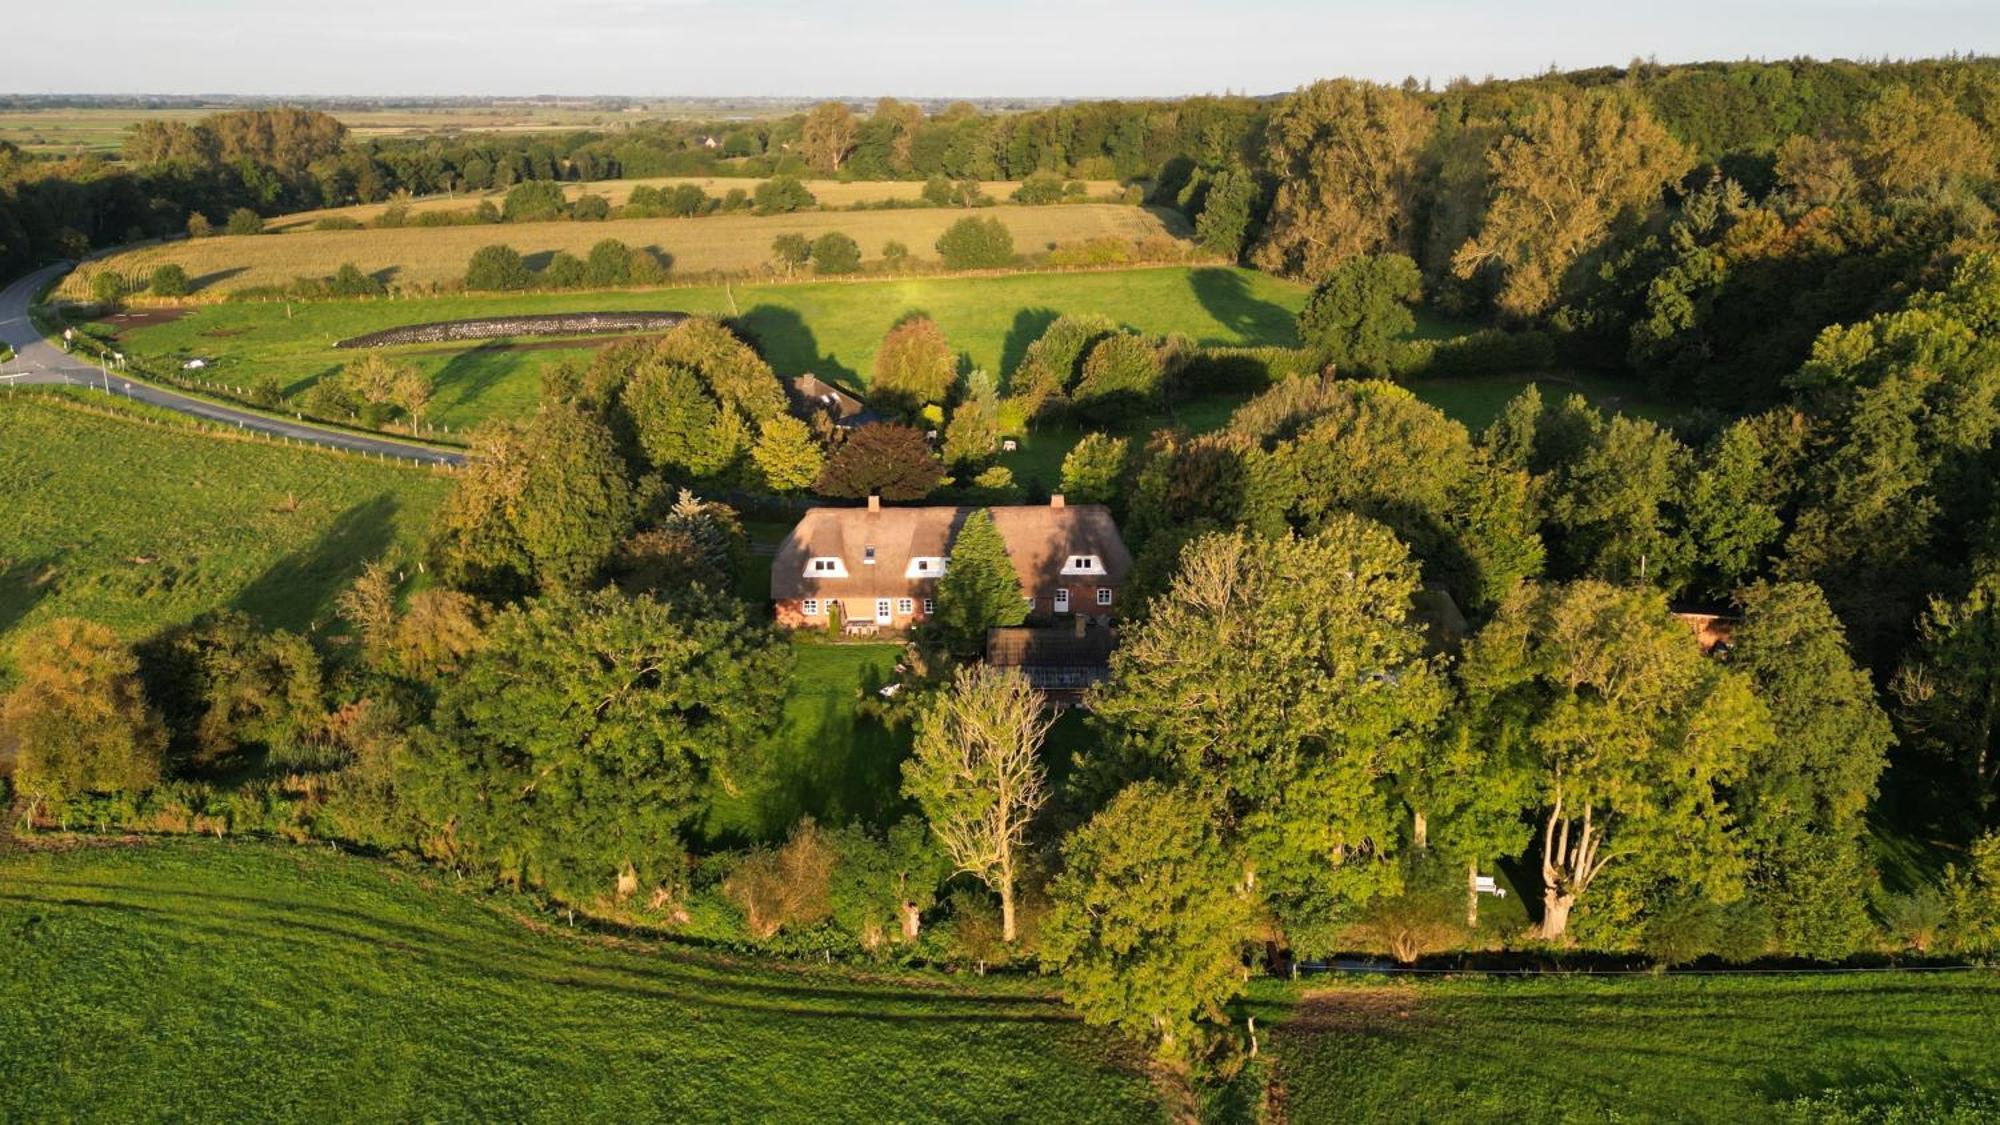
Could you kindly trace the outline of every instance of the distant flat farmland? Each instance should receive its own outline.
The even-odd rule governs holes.
[[[764,179],[741,177],[663,177],[564,184],[566,193],[572,201],[587,193],[602,196],[614,206],[626,203],[637,186],[661,188],[685,184],[700,186],[710,197],[721,198],[734,188],[752,194]],[[863,181],[807,180],[806,185],[821,206],[844,208],[860,204],[920,200],[924,184],[918,181]],[[338,217],[366,223],[377,217],[395,201],[299,212],[270,219],[266,231],[306,231],[322,218]],[[497,205],[505,198],[503,189],[403,201],[409,212],[469,210],[482,199],[490,199]],[[982,181],[983,193],[1004,204],[1020,185],[1020,181]],[[1115,180],[1084,181],[1088,194],[1094,198],[1116,195],[1124,186]]]
[[[142,247],[88,263],[71,274],[60,289],[63,296],[86,301],[94,273],[110,268],[139,283],[161,264],[178,263],[195,283],[196,291],[216,294],[247,287],[285,284],[301,277],[327,276],[347,262],[400,286],[456,283],[463,277],[468,260],[480,246],[509,244],[538,266],[559,250],[583,257],[598,240],[612,238],[668,256],[671,274],[756,271],[771,259],[772,240],[787,232],[813,237],[837,230],[858,240],[865,260],[878,259],[886,242],[901,241],[915,260],[935,259],[934,241],[953,223],[969,213],[959,208],[852,212],[804,212],[780,216],[720,215],[688,219],[657,219],[301,232],[284,235],[222,236]],[[1102,236],[1133,240],[1151,237],[1184,238],[1187,230],[1176,213],[1123,205],[1078,204],[990,209],[976,213],[998,219],[1010,229],[1017,251],[1027,253]]]

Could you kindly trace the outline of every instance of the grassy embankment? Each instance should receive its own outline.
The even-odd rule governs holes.
[[[433,471],[320,451],[208,436],[134,416],[106,416],[44,392],[0,393],[0,495],[6,496],[7,518],[0,521],[0,642],[24,625],[66,614],[92,618],[135,638],[217,607],[241,608],[271,626],[302,630],[328,620],[333,599],[367,561],[400,546],[410,559],[450,479]]]
[[[309,849],[247,842],[179,841],[0,854],[0,1010],[17,1033],[0,1036],[0,1120],[230,1120],[285,1118],[403,1120],[1157,1120],[1160,1115],[1135,1053],[1109,1033],[1085,1027],[1046,994],[1046,983],[753,965],[645,942],[607,940],[569,929],[523,900],[461,892],[442,875]]]
[[[473,892],[437,873],[305,848],[240,841],[175,840],[0,854],[0,1007],[33,1033],[0,1037],[0,1119],[249,1118],[819,1120],[1145,1120],[1161,1116],[1132,1049],[1082,1025],[1044,993],[1048,982],[743,963],[652,942],[607,939],[567,928],[523,899]],[[1816,1105],[1912,1102],[1965,1107],[1968,1123],[2000,1104],[1990,1031],[2000,1023],[2000,984],[1990,974],[1347,982],[1300,993],[1271,981],[1254,986],[1273,1101],[1290,1121],[1823,1121]]]
[[[795,233],[811,239],[836,230],[858,241],[865,264],[879,261],[887,241],[902,242],[913,262],[936,262],[935,243],[950,225],[969,214],[962,208],[934,208],[852,212],[802,212],[780,215],[725,214],[702,217],[324,231],[215,237],[147,245],[87,262],[65,280],[58,295],[71,300],[89,301],[92,275],[108,268],[139,284],[161,265],[178,264],[187,272],[197,295],[213,296],[242,288],[288,285],[298,278],[329,276],[345,263],[404,288],[458,283],[474,251],[502,242],[521,252],[533,266],[543,264],[558,250],[584,257],[596,242],[609,238],[654,251],[676,275],[743,274],[764,270],[772,258],[772,241],[782,234]],[[976,214],[1003,222],[1021,254],[1102,237],[1172,239],[1185,235],[1186,224],[1178,212],[1108,204],[998,208]]]
[[[751,193],[765,178],[722,176],[673,176],[664,177],[564,183],[565,194],[572,201],[586,194],[603,197],[613,206],[625,204],[636,187],[662,188],[691,183],[718,200],[735,188]],[[916,180],[854,181],[805,179],[804,183],[820,207],[844,208],[869,204],[921,201],[924,182]],[[387,201],[287,214],[267,221],[266,232],[308,231],[319,219],[335,217],[367,222],[377,217],[395,201]],[[480,199],[490,199],[497,205],[504,199],[506,188],[444,196],[432,196],[404,203],[410,215],[430,211],[457,211],[475,207]],[[1007,205],[1021,181],[982,181],[981,192],[1001,205]],[[1119,193],[1124,185],[1112,180],[1083,181],[1090,197],[1098,198]]]

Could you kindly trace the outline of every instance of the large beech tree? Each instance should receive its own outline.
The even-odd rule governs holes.
[[[1413,250],[1419,193],[1421,152],[1431,130],[1432,116],[1418,96],[1381,85],[1343,79],[1317,82],[1287,97],[1273,114],[1266,130],[1266,159],[1279,180],[1265,236],[1251,257],[1260,268],[1318,280],[1342,261],[1357,254]]]
[[[1462,278],[1492,270],[1499,276],[1498,305],[1503,314],[1525,318],[1541,316],[1556,305],[1567,271],[1584,255],[1597,247],[1618,221],[1644,215],[1661,205],[1663,190],[1687,170],[1692,156],[1634,96],[1615,88],[1552,91],[1488,152],[1493,197],[1476,235],[1458,248],[1453,267]]]
[[[429,727],[414,740],[406,785],[429,828],[428,847],[443,857],[492,869],[509,881],[540,886],[575,902],[630,894],[643,886],[672,887],[681,874],[681,831],[700,810],[711,787],[728,788],[745,773],[780,713],[790,669],[789,651],[767,626],[750,623],[740,602],[696,591],[668,603],[607,590],[588,595],[554,594],[502,612],[462,672],[444,683]]]
[[[1405,547],[1382,525],[1344,513],[1330,517],[1317,535],[1263,539],[1242,532],[1208,535],[1186,546],[1170,588],[1154,602],[1148,619],[1129,629],[1113,659],[1110,680],[1092,693],[1089,706],[1138,769],[1168,777],[1211,800],[1226,833],[1243,842],[1246,879],[1268,891],[1294,938],[1310,945],[1327,939],[1341,909],[1395,878],[1393,857],[1407,823],[1393,778],[1430,737],[1444,704],[1446,690],[1424,655],[1422,633],[1409,619],[1419,579]]]
[[[1499,783],[1524,785],[1540,823],[1540,864],[1544,887],[1541,936],[1564,940],[1572,912],[1613,862],[1641,866],[1693,892],[1726,898],[1741,890],[1744,855],[1726,797],[1772,741],[1770,717],[1745,676],[1703,655],[1688,627],[1670,617],[1660,595],[1588,581],[1564,586],[1523,586],[1467,648],[1459,673],[1477,736],[1505,748],[1498,760],[1524,772],[1518,781],[1495,778]]]
[[[903,765],[904,793],[919,805],[941,845],[960,870],[988,884],[1001,898],[1003,941],[1016,941],[1016,890],[1023,861],[1028,826],[1047,798],[1046,775],[1038,754],[1052,720],[1041,695],[1017,669],[1001,669],[981,663],[956,670],[951,686],[931,701],[918,722],[913,754]]]

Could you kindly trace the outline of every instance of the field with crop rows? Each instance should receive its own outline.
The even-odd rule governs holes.
[[[586,194],[599,195],[615,206],[627,203],[634,189],[643,186],[663,188],[692,183],[717,200],[736,188],[752,193],[764,179],[744,177],[661,177],[563,184],[566,195],[572,201]],[[821,207],[846,208],[861,204],[920,201],[924,184],[917,181],[870,181],[808,180],[804,182]],[[392,201],[292,213],[267,220],[266,231],[289,232],[308,230],[321,218],[337,217],[368,223],[396,201]],[[499,205],[507,192],[502,189],[402,201],[410,213],[467,210],[486,198]],[[1005,206],[1020,181],[984,181],[981,186],[985,194]],[[1092,199],[1117,194],[1123,186],[1116,181],[1084,181]]]
[[[969,213],[961,209],[907,209],[863,212],[806,212],[768,216],[733,214],[681,219],[652,219],[303,232],[281,235],[220,236],[145,246],[86,263],[66,279],[59,293],[73,300],[89,300],[91,276],[109,268],[140,284],[159,266],[175,262],[188,273],[198,295],[215,296],[240,288],[287,284],[300,277],[326,277],[346,263],[404,288],[454,285],[462,280],[473,251],[496,242],[510,245],[538,266],[559,250],[583,257],[600,239],[618,239],[632,247],[650,249],[667,262],[670,274],[745,273],[768,269],[775,237],[792,232],[811,238],[838,230],[859,242],[865,263],[880,260],[886,242],[901,241],[913,261],[936,261],[935,241],[951,224]],[[1176,212],[1106,204],[1000,208],[977,213],[1005,223],[1019,253],[1034,253],[1053,246],[1109,236],[1124,240],[1183,237],[1185,225]]]

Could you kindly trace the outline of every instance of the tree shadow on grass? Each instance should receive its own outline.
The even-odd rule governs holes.
[[[1011,393],[1013,376],[1021,363],[1029,345],[1041,337],[1060,314],[1055,309],[1044,307],[1018,309],[1003,344],[1000,369],[995,376],[1004,379],[1003,393]]]
[[[32,557],[16,560],[4,560],[4,565],[0,565],[0,635],[6,634],[28,616],[39,603],[58,589],[54,559],[45,557]]]
[[[474,403],[514,373],[518,364],[505,340],[489,340],[453,356],[437,373],[432,380],[434,396],[439,400],[438,405],[460,406]]]
[[[209,288],[219,283],[247,272],[248,267],[231,267],[190,278],[189,283],[189,292],[198,292]]]
[[[766,304],[755,306],[728,323],[734,330],[749,341],[780,376],[787,377],[810,372],[823,379],[858,389],[862,384],[858,373],[831,356],[820,354],[815,334],[795,309]]]
[[[336,595],[358,576],[365,564],[380,557],[394,541],[393,519],[398,507],[395,496],[386,492],[350,508],[335,518],[312,544],[285,556],[242,590],[230,601],[230,608],[244,611],[267,627],[303,631],[314,627],[329,613]]]
[[[1297,341],[1294,316],[1282,307],[1253,296],[1246,277],[1238,271],[1212,267],[1193,270],[1189,276],[1194,294],[1211,317],[1235,334],[1234,339],[1202,339],[1203,345],[1295,345]]]

